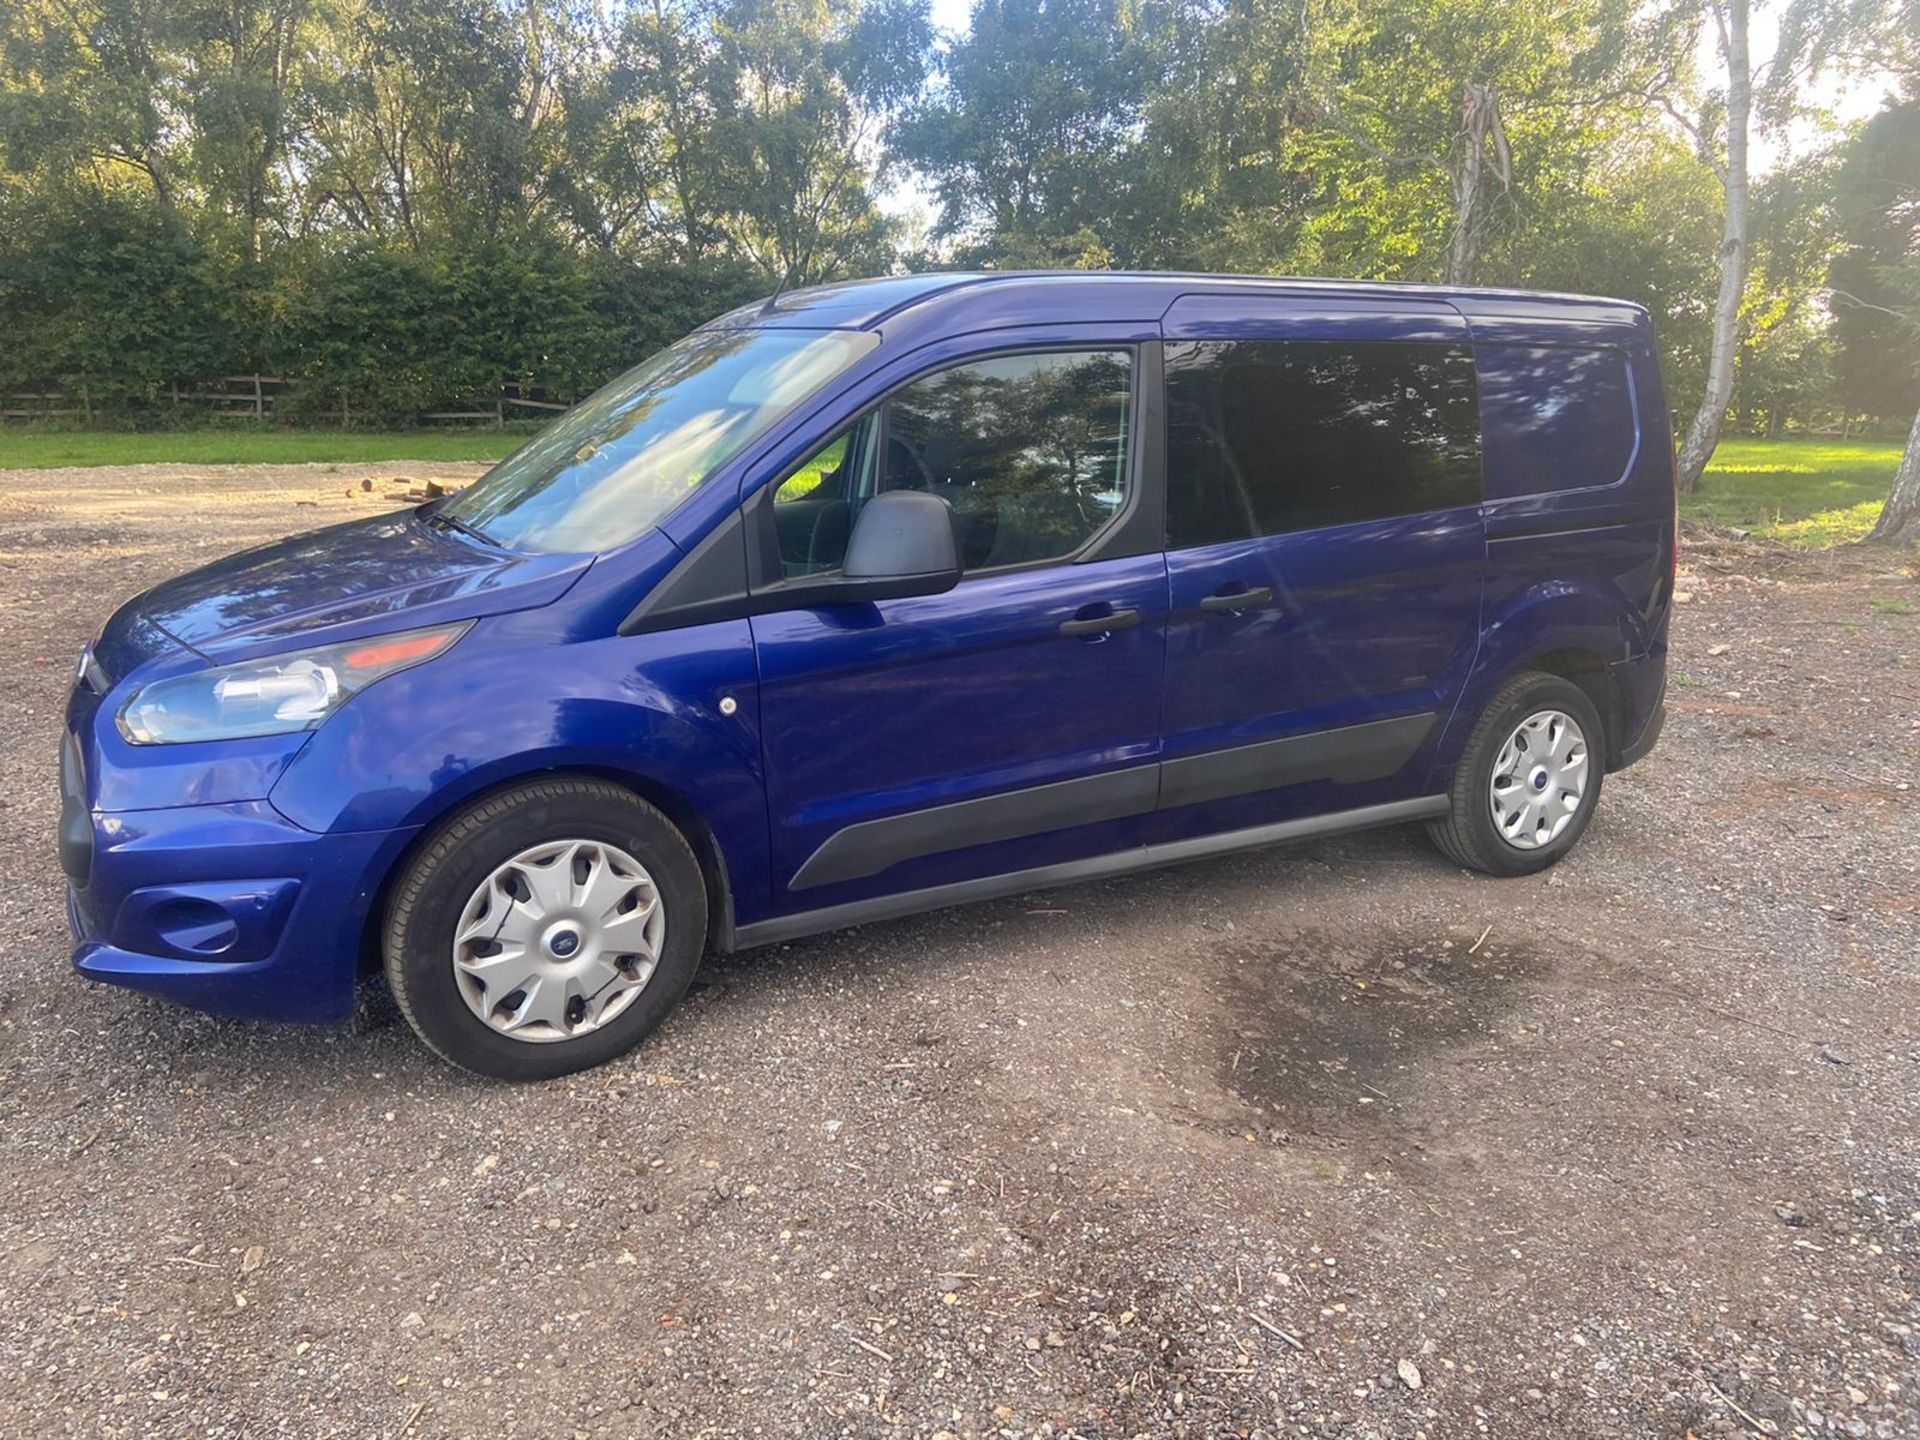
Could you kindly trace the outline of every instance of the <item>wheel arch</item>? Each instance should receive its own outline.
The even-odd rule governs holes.
[[[1445,791],[1474,725],[1502,687],[1514,677],[1532,670],[1553,675],[1577,686],[1594,706],[1602,721],[1606,769],[1613,769],[1624,742],[1621,735],[1623,705],[1611,667],[1599,650],[1577,644],[1524,653],[1515,658],[1492,660],[1483,655],[1448,722],[1439,744],[1428,788]]]
[[[1473,669],[1461,691],[1436,752],[1429,788],[1446,790],[1468,735],[1494,694],[1513,676],[1532,669],[1553,674],[1578,686],[1594,705],[1606,731],[1603,751],[1612,770],[1628,737],[1623,735],[1626,707],[1613,666],[1645,651],[1644,627],[1619,594],[1602,587],[1560,581],[1540,584],[1512,601],[1486,621]]]
[[[719,837],[689,798],[659,779],[603,764],[580,763],[525,771],[498,779],[480,789],[459,791],[425,818],[408,842],[390,859],[372,894],[362,923],[358,969],[363,978],[381,970],[382,936],[393,889],[423,848],[452,820],[502,793],[532,782],[574,778],[595,780],[617,786],[660,811],[686,839],[698,862],[708,902],[706,949],[723,952],[731,948],[734,928],[733,886]]]
[[[1603,748],[1610,769],[1621,750],[1623,721],[1621,700],[1611,668],[1603,657],[1590,649],[1569,647],[1539,655],[1511,670],[1506,678],[1530,670],[1540,671],[1569,681],[1585,693],[1599,715],[1604,729]]]

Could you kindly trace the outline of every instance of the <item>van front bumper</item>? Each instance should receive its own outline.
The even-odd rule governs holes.
[[[88,857],[85,867],[69,862],[68,914],[74,933],[73,967],[87,978],[156,994],[196,1008],[241,1019],[336,1023],[350,1017],[372,916],[385,874],[417,829],[317,835],[288,821],[264,801],[164,809],[88,814],[63,831],[63,862]],[[90,844],[80,845],[79,823],[88,827]]]

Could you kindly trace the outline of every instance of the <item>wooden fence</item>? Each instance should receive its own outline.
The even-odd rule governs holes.
[[[547,393],[539,386],[503,385],[490,403],[480,400],[453,402],[466,407],[426,412],[421,418],[432,421],[484,422],[500,426],[509,418],[545,418],[572,408],[570,403],[554,401],[550,398],[533,398]],[[525,412],[510,417],[509,411]]]
[[[255,373],[173,383],[159,400],[157,408],[198,412],[215,418],[266,421],[275,415],[281,400],[302,384],[299,380]],[[490,396],[453,397],[442,408],[424,411],[417,418],[423,422],[504,425],[510,419],[545,419],[569,409],[573,402],[555,399],[552,392],[537,383],[506,382]],[[79,417],[89,425],[102,414],[102,407],[92,399],[87,386],[70,389],[49,389],[0,392],[0,420],[36,420]],[[343,398],[338,414],[343,424],[352,422],[351,403]]]
[[[81,415],[92,421],[92,408],[83,390],[77,398],[62,392],[14,392],[0,396],[0,419],[35,419]]]
[[[272,415],[280,392],[297,382],[274,376],[251,374],[172,383],[162,403],[177,409],[194,407],[216,416],[264,419]],[[91,423],[100,411],[85,385],[72,390],[16,391],[0,395],[0,419],[38,419],[79,416]]]

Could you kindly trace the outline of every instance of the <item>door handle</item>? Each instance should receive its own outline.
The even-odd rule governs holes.
[[[1230,612],[1270,604],[1274,598],[1274,592],[1270,586],[1259,586],[1247,589],[1213,594],[1202,599],[1199,606],[1204,612]]]
[[[1141,624],[1141,611],[1129,608],[1110,611],[1104,614],[1076,618],[1063,622],[1058,629],[1062,636],[1086,636],[1132,628]]]

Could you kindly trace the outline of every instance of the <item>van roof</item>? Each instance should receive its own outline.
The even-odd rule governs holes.
[[[1632,302],[1603,297],[1506,289],[1316,278],[1159,272],[1077,271],[938,271],[799,288],[740,308],[711,322],[716,327],[783,325],[870,330],[895,321],[908,322],[909,328],[936,327],[959,306],[984,312],[981,324],[967,323],[962,328],[1064,322],[1156,322],[1182,296],[1207,293],[1387,300],[1403,299],[1418,308],[1450,308],[1472,321],[1483,317],[1502,330],[1512,321],[1559,322],[1583,331],[1647,328],[1646,311]]]

